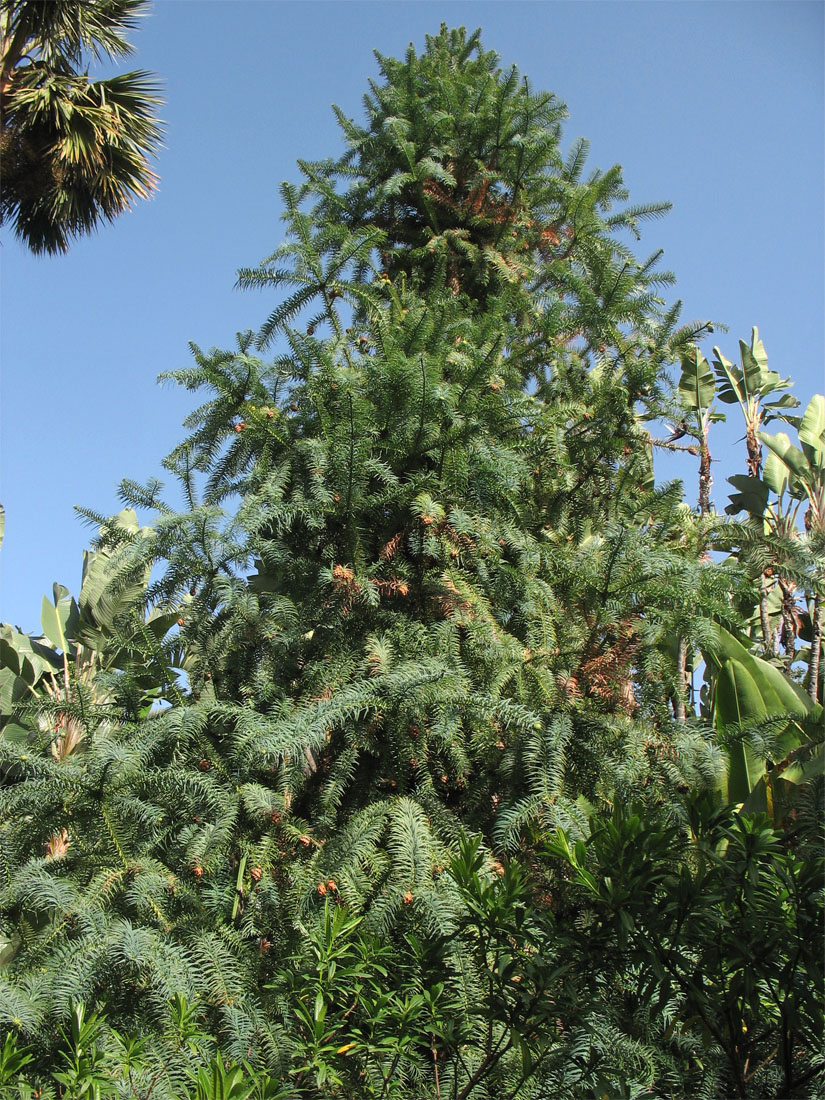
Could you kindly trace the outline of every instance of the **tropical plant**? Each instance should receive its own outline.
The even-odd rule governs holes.
[[[793,445],[784,433],[778,433],[774,436],[761,432],[760,438],[782,466],[782,484],[774,487],[781,494],[785,484],[791,496],[807,504],[804,516],[804,526],[811,553],[811,643],[808,676],[808,691],[814,702],[820,696],[821,662],[823,639],[823,584],[825,580],[825,567],[822,562],[825,555],[825,396],[816,393],[797,423],[797,427],[801,450]]]
[[[699,510],[701,515],[707,515],[711,509],[711,454],[709,446],[709,434],[711,424],[725,419],[724,414],[714,408],[713,403],[717,393],[713,374],[708,363],[697,346],[692,345],[683,350],[681,359],[682,369],[678,389],[678,396],[686,414],[678,429],[674,429],[674,434],[689,434],[697,440],[700,464],[699,473]]]
[[[0,1057],[0,1086],[4,1087],[3,1097],[18,1097],[22,1100],[55,1100],[54,1083],[60,1100],[95,1100],[126,1095],[133,1097],[166,1096],[175,1100],[292,1100],[293,1090],[278,1088],[269,1075],[246,1064],[226,1063],[219,1053],[208,1057],[207,1051],[213,1046],[211,1037],[199,1028],[195,1010],[180,996],[172,1004],[172,1019],[167,1035],[154,1035],[151,1048],[145,1038],[122,1035],[109,1027],[105,1014],[89,1013],[82,1002],[73,1005],[70,1027],[62,1032],[54,1070],[25,1080],[20,1070],[34,1061],[32,1054],[8,1033]]]
[[[0,624],[0,729],[8,737],[26,738],[18,719],[24,714],[34,718],[54,756],[62,760],[76,749],[86,735],[86,711],[116,701],[134,715],[146,712],[161,699],[180,696],[174,659],[184,661],[166,637],[180,612],[144,605],[149,573],[143,563],[131,568],[121,559],[116,568],[112,549],[138,535],[149,540],[153,535],[147,527],[140,532],[135,511],[126,508],[101,526],[97,551],[85,551],[81,586],[77,602],[63,585],[54,584],[52,602],[44,596],[41,611],[42,636],[25,635],[8,623]]]
[[[807,679],[808,693],[815,703],[820,697],[822,638],[823,523],[825,483],[822,457],[825,452],[825,396],[814,395],[802,416],[786,416],[797,428],[802,449],[793,445],[787,433],[759,433],[758,444],[767,446],[769,451],[761,475],[735,475],[728,479],[738,492],[732,493],[728,513],[746,512],[747,523],[730,542],[739,544],[738,559],[743,564],[754,563],[760,577],[759,610],[765,656],[776,657],[777,620],[786,671],[807,658],[808,670]],[[798,649],[797,641],[801,634],[811,647]],[[799,602],[800,593],[807,597],[807,608]],[[804,507],[802,522],[804,530],[800,530],[800,513]]]
[[[84,67],[89,58],[118,60],[133,51],[125,36],[147,8],[145,0],[2,0],[0,7],[0,153],[4,164],[0,186],[0,223],[10,222],[18,236],[33,253],[65,253],[71,241],[123,213],[137,199],[151,195],[158,180],[148,161],[160,146],[161,128],[154,113],[160,102],[156,84],[148,73],[136,70],[93,82]]]
[[[773,419],[789,419],[784,410],[797,408],[800,402],[786,391],[793,384],[789,378],[782,379],[777,372],[770,370],[764,345],[759,336],[758,330],[755,326],[752,330],[750,346],[739,340],[741,366],[737,366],[725,358],[717,346],[713,348],[713,366],[717,381],[716,395],[723,403],[739,405],[745,424],[749,476],[759,477],[762,469],[762,453],[759,435],[762,425]]]
[[[813,742],[823,740],[822,709],[812,703],[800,687],[769,662],[753,654],[734,636],[718,624],[713,624],[702,651],[709,687],[704,700],[708,714],[718,733],[728,760],[721,789],[727,803],[744,805],[751,811],[775,814],[779,822],[790,808],[777,785],[784,772],[812,741],[808,728],[819,730],[819,736],[813,735]],[[774,795],[780,796],[774,808]]]
[[[765,484],[760,480],[762,473],[762,446],[759,436],[760,428],[772,419],[792,419],[784,410],[798,407],[799,402],[785,391],[793,384],[769,369],[765,348],[754,326],[749,346],[740,340],[740,366],[735,365],[724,357],[718,347],[714,348],[714,370],[716,374],[719,400],[729,404],[738,404],[744,420],[748,475],[733,475],[729,480],[737,490],[727,511],[734,514],[743,508],[756,521],[764,514],[764,525],[751,541],[746,540],[740,551],[740,560],[755,559],[759,569],[759,618],[765,655],[770,658],[776,653],[776,630],[772,622],[777,613],[781,615],[782,625],[781,635],[787,657],[792,662],[796,640],[796,598],[792,579],[779,567],[776,555],[766,567],[764,560],[772,535],[787,539],[795,534],[794,515],[775,507],[767,508],[766,482],[774,482],[769,460]]]

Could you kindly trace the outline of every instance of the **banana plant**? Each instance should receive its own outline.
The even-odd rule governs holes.
[[[750,558],[749,549],[753,549],[759,580],[758,616],[761,629],[764,654],[769,660],[779,656],[778,642],[784,650],[786,671],[790,669],[797,656],[796,645],[800,617],[795,584],[791,577],[805,572],[808,565],[805,547],[799,542],[799,516],[801,502],[789,493],[788,470],[771,451],[765,460],[761,476],[738,474],[727,479],[734,488],[726,512],[732,515],[746,513],[753,536],[750,544],[743,543],[739,555],[740,562],[746,564]],[[767,565],[764,558],[770,547],[775,547],[771,559]]]
[[[20,632],[5,622],[0,627],[0,728],[4,729],[4,736],[18,735],[23,732],[10,719],[19,706],[37,695],[41,685],[47,677],[59,671],[60,665],[57,655],[45,641]]]
[[[810,724],[822,724],[822,711],[799,686],[773,664],[752,654],[735,636],[719,624],[712,622],[708,638],[702,648],[710,690],[705,697],[713,724],[720,736],[726,752],[727,766],[720,788],[726,802],[741,805],[748,811],[776,813],[780,807],[774,805],[777,778],[798,783],[810,777],[802,768],[805,750],[812,747]],[[768,761],[742,734],[760,723],[772,728],[772,758]]]
[[[711,465],[711,455],[708,442],[711,423],[724,419],[724,415],[713,408],[715,393],[715,379],[708,363],[696,345],[689,345],[681,353],[681,374],[678,386],[678,395],[683,414],[682,422],[673,430],[671,441],[687,434],[697,441],[700,464],[699,477],[699,513],[704,517],[710,513]],[[681,633],[676,640],[676,671],[679,688],[673,700],[674,715],[679,722],[686,721],[686,709],[682,691],[687,684],[690,655],[686,637]]]
[[[784,410],[798,408],[799,401],[786,391],[793,384],[789,378],[782,379],[778,373],[769,369],[767,355],[756,326],[752,330],[750,346],[740,339],[739,344],[741,365],[735,365],[723,356],[717,345],[713,349],[713,365],[717,384],[716,393],[719,400],[727,404],[739,404],[745,423],[749,475],[758,478],[761,472],[762,456],[759,430],[772,419],[787,419]]]
[[[808,507],[805,518],[805,526],[807,533],[825,537],[825,395],[815,393],[801,418],[794,418],[801,449],[794,446],[785,433],[770,434],[763,432],[759,433],[761,441],[775,455],[787,473],[787,483],[791,493],[800,500],[807,501]]]
[[[812,601],[811,612],[811,641],[808,677],[808,692],[814,703],[818,700],[822,649],[823,623],[822,595],[825,588],[825,395],[815,393],[801,418],[796,421],[801,449],[793,445],[786,433],[769,434],[764,432],[758,433],[762,442],[776,459],[775,470],[771,475],[776,491],[783,492],[785,486],[793,498],[807,505],[804,517],[804,525],[812,561],[811,576]]]
[[[0,725],[5,739],[28,739],[31,731],[18,720],[30,703],[36,705],[36,725],[49,742],[53,756],[62,760],[77,750],[87,733],[86,709],[112,702],[112,679],[125,672],[142,698],[142,710],[147,711],[160,696],[177,693],[175,672],[163,648],[162,641],[179,616],[177,610],[153,609],[144,613],[145,593],[149,578],[147,570],[123,584],[117,583],[119,568],[115,553],[104,547],[84,553],[83,582],[77,602],[63,585],[54,584],[52,601],[44,596],[41,611],[41,636],[31,637],[6,624],[0,625]],[[150,537],[149,529],[139,529],[135,512],[127,508],[106,524],[107,533],[124,542],[136,536]]]
[[[726,419],[723,413],[713,409],[713,402],[716,395],[716,385],[714,375],[706,359],[696,345],[689,345],[681,354],[682,369],[678,389],[679,400],[686,417],[672,435],[675,439],[679,434],[688,434],[697,440],[700,463],[699,480],[699,508],[701,516],[710,513],[711,455],[708,443],[710,424]]]
[[[799,400],[786,392],[792,384],[790,378],[781,378],[777,372],[770,370],[764,345],[759,336],[758,328],[753,326],[749,345],[739,340],[740,366],[725,358],[717,345],[713,350],[713,365],[717,382],[717,396],[724,404],[738,404],[744,420],[748,475],[729,479],[740,492],[733,500],[733,507],[726,510],[735,512],[743,508],[755,517],[767,509],[767,488],[760,479],[762,468],[762,446],[758,435],[762,426],[774,419],[788,420],[787,410],[799,407]],[[793,654],[796,637],[793,621],[794,590],[788,579],[772,570],[759,570],[759,614],[766,656],[775,656],[775,633],[771,625],[772,606],[780,596],[783,636],[787,643],[786,652]],[[765,500],[752,501],[754,493]]]

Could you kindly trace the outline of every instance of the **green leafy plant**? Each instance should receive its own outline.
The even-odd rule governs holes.
[[[766,756],[755,751],[741,735],[748,726],[765,719],[773,719],[772,759],[782,760],[805,740],[800,721],[810,715],[814,708],[806,694],[776,667],[749,652],[733,635],[717,624],[713,624],[710,638],[703,649],[711,684],[709,703],[712,719],[727,748],[728,760],[724,797],[730,803],[748,803],[749,807],[762,812],[768,812],[770,791],[766,784]]]
[[[653,823],[618,805],[611,819],[594,820],[590,839],[572,844],[562,831],[547,849],[571,868],[588,913],[588,946],[602,965],[621,967],[634,997],[656,1004],[669,1020],[669,1030],[694,1037],[691,1076],[698,1083],[704,1075],[706,1062],[721,1056],[721,1075],[716,1086],[723,1094],[744,1097],[814,1095],[825,1073],[821,1050],[823,1023],[822,976],[816,946],[821,920],[822,852],[801,861],[765,819],[712,810],[710,802],[699,800],[690,806],[690,839],[682,826]]]
[[[764,345],[759,336],[758,329],[754,326],[749,345],[740,339],[740,365],[735,365],[724,357],[718,347],[714,347],[713,367],[716,377],[716,395],[722,403],[739,405],[745,423],[749,475],[758,478],[762,467],[762,456],[759,435],[762,425],[773,419],[789,419],[785,410],[799,407],[799,401],[786,391],[793,384],[789,378],[782,379],[777,372],[770,370]]]

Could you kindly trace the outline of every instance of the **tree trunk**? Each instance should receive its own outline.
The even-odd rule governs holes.
[[[712,483],[711,468],[711,456],[707,440],[707,431],[700,445],[699,496],[699,509],[702,516],[710,514],[710,491]]]
[[[759,478],[761,473],[762,461],[762,447],[757,433],[761,424],[761,416],[752,423],[748,423],[746,433],[746,444],[748,457],[747,462],[749,475],[753,477]]]
[[[773,632],[770,625],[770,617],[768,609],[768,588],[766,575],[763,573],[760,579],[760,613],[761,627],[763,635],[764,651],[766,659],[773,657],[775,653],[774,639]]]
[[[823,610],[819,593],[815,594],[812,615],[812,630],[811,653],[809,665],[809,676],[808,693],[815,704],[818,700],[818,689],[820,662],[822,647],[823,621]]]
[[[779,584],[782,595],[782,619],[781,640],[785,653],[785,672],[789,674],[795,658],[796,650],[797,628],[794,615],[795,608],[794,589],[792,582],[780,577]]]
[[[686,720],[685,696],[687,677],[687,642],[684,636],[680,635],[678,640],[676,664],[677,668],[677,689],[673,699],[674,719],[683,724]]]

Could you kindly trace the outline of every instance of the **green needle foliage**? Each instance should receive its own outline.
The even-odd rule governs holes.
[[[122,484],[124,502],[154,513],[151,530],[97,521],[111,600],[143,583],[147,602],[178,621],[163,650],[165,708],[128,706],[131,669],[113,670],[111,695],[90,714],[79,750],[59,760],[25,736],[0,742],[3,969],[0,973],[0,1017],[16,1036],[8,1075],[81,1096],[80,1063],[59,1035],[71,1017],[97,1021],[87,1089],[144,1097],[419,1097],[640,1096],[756,1094],[777,1075],[798,1096],[819,1083],[814,1038],[822,1020],[801,994],[779,1006],[784,981],[800,984],[811,963],[796,945],[818,920],[816,873],[807,862],[817,818],[806,779],[793,840],[752,829],[777,862],[773,878],[760,862],[761,890],[719,891],[739,864],[697,838],[693,792],[722,786],[727,758],[711,720],[686,719],[685,657],[738,630],[754,571],[706,555],[734,526],[706,509],[696,517],[677,484],[654,484],[649,423],[673,406],[668,367],[688,355],[707,324],[678,325],[679,308],[658,296],[671,279],[626,244],[662,206],[629,207],[618,168],[584,177],[585,144],[561,154],[562,104],[499,66],[475,34],[444,30],[402,61],[380,58],[362,126],[339,114],[346,150],[337,160],[301,164],[302,183],[282,187],[287,240],[240,284],[280,294],[259,333],[240,334],[233,350],[193,350],[194,365],[169,375],[200,398],[166,466],[182,487],[185,509],[164,504],[160,484]],[[740,949],[716,934],[731,923],[754,930],[767,912],[788,950],[745,1005],[718,977],[746,968]],[[633,804],[633,841],[651,864],[612,871],[603,823]],[[709,1023],[717,1009],[766,1032],[747,1047]],[[682,930],[694,937],[677,955],[627,948],[627,931],[640,928],[672,952]],[[793,767],[815,769],[820,712],[812,701],[804,756]],[[635,907],[636,874],[655,883],[649,927]],[[683,874],[685,910],[666,905],[671,876]],[[700,998],[690,985],[692,964],[708,971]],[[185,670],[185,684],[169,689],[168,668]],[[33,1044],[33,1065],[12,1061]]]

